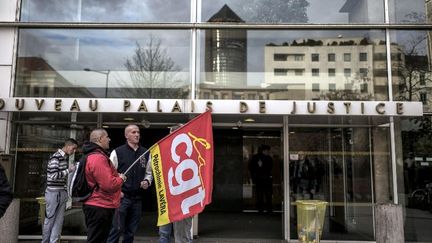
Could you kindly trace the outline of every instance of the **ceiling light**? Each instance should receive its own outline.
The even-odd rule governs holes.
[[[123,120],[128,121],[134,121],[134,118],[130,117],[126,117],[124,118],[123,119]]]
[[[246,122],[255,122],[255,119],[251,118],[247,118],[243,120]]]

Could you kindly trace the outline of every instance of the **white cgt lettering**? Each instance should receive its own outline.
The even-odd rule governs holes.
[[[202,207],[203,205],[203,201],[205,197],[205,190],[202,190],[202,189],[201,185],[198,189],[198,193],[194,194],[193,196],[189,197],[182,201],[181,206],[181,207],[183,214],[188,214],[190,211],[190,207],[199,203]]]
[[[186,145],[186,152],[185,152],[188,157],[190,157],[192,153],[192,142],[189,137],[185,134],[183,133],[178,135],[173,139],[171,147],[171,153],[172,159],[179,164],[180,156],[178,156],[176,152],[176,148],[182,143],[185,143]]]
[[[181,203],[182,214],[188,214],[191,207],[197,204],[201,204],[205,197],[205,192],[201,186],[201,182],[199,176],[199,169],[196,162],[189,157],[192,155],[193,147],[190,137],[183,133],[176,136],[173,140],[171,147],[171,154],[172,160],[178,164],[174,171],[173,167],[169,169],[168,174],[168,181],[170,193],[173,195],[179,195],[185,192],[193,189],[197,187],[197,193],[189,197],[184,199]],[[187,158],[181,161],[179,156],[176,151],[177,147],[183,143],[186,145],[186,149],[184,152]],[[187,180],[183,180],[183,173],[188,170],[192,170],[192,177]],[[173,181],[174,177],[178,184],[177,186],[173,186]]]
[[[200,185],[201,183],[198,174],[198,167],[195,161],[191,159],[185,159],[176,167],[175,174],[176,175],[174,175],[173,168],[170,168],[168,172],[168,176],[169,180],[168,181],[171,194],[176,195],[178,195],[190,190]],[[192,170],[193,174],[192,178],[188,180],[184,181],[182,176],[184,171],[188,170],[188,169]],[[175,178],[179,185],[174,187],[173,183],[172,178],[175,176]]]

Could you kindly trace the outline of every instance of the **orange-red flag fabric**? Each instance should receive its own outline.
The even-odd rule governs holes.
[[[205,206],[211,203],[211,198],[213,186],[213,141],[211,111],[208,111],[201,114],[161,140],[150,148],[151,159],[158,204],[158,226],[177,221],[197,214],[203,211]]]

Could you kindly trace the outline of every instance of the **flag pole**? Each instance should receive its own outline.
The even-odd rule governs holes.
[[[149,154],[147,153],[151,150],[149,149],[146,151],[138,158],[131,164],[123,174],[126,175],[137,162],[141,160],[141,158],[147,154]],[[147,167],[147,164],[146,165]]]
[[[132,165],[128,167],[128,169],[122,174],[126,175],[130,170],[142,157],[143,156],[147,154],[153,147],[155,145],[161,142],[171,135],[169,133],[168,135],[159,140],[159,141],[152,146],[146,151],[135,161],[134,161]],[[183,125],[183,127],[187,125],[194,120],[199,118],[201,116],[205,114],[205,113],[210,111],[211,113],[211,110],[207,110],[207,111],[200,114],[191,120],[187,122],[187,123]]]

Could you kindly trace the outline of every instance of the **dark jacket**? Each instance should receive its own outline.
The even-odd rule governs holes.
[[[12,193],[12,189],[9,183],[5,174],[4,168],[0,165],[0,218],[3,216],[6,210],[11,202],[13,197]]]
[[[261,182],[259,181],[271,179],[272,175],[273,162],[271,157],[262,153],[258,153],[258,154],[253,155],[249,163],[249,170],[251,174],[252,179],[254,183]]]
[[[86,170],[86,178],[90,187],[97,185],[91,196],[84,203],[88,205],[105,208],[117,208],[120,206],[121,188],[123,181],[110,161],[108,155],[101,147],[94,143],[87,143],[83,145],[84,155],[87,155]]]
[[[148,156],[145,156],[142,161],[137,162],[127,174],[126,173],[127,178],[126,182],[123,184],[122,189],[124,196],[133,199],[141,199],[143,195],[143,190],[140,186],[141,181],[145,178],[146,172],[145,166],[147,165]],[[117,170],[119,173],[123,173],[147,150],[140,145],[136,151],[132,148],[127,144],[122,145],[115,149],[116,154],[118,159],[118,166]]]

